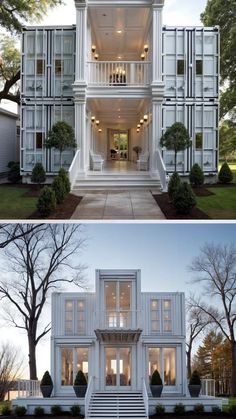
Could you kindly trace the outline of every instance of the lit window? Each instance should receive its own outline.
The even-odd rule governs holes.
[[[172,328],[171,313],[171,300],[164,300],[163,303],[163,331],[166,332],[171,332]]]
[[[159,332],[160,330],[160,320],[159,305],[159,301],[155,299],[156,300],[151,300],[151,331],[154,332]]]
[[[65,334],[68,335],[72,334],[73,332],[73,301],[69,300],[68,299],[65,303]]]
[[[37,75],[43,75],[45,70],[45,65],[43,64],[45,64],[43,59],[37,59],[36,65]]]
[[[61,348],[61,385],[65,386],[72,385],[73,385],[73,348]]]
[[[85,318],[84,305],[84,301],[80,300],[78,301],[77,302],[77,334],[83,334],[85,331]]]
[[[203,61],[201,60],[196,60],[196,74],[198,75],[202,75],[203,73]]]
[[[180,59],[178,60],[177,61],[177,75],[184,75],[185,73],[185,61],[181,59]]]
[[[202,150],[203,140],[203,134],[201,133],[196,133],[195,138],[195,145],[196,151],[197,149]]]
[[[151,347],[153,348],[149,348],[148,372],[149,378],[149,383],[153,374],[156,369],[159,373],[165,386],[176,386],[176,348],[167,347],[165,348]],[[162,368],[163,365],[163,370]]]
[[[80,370],[84,373],[88,381],[88,348],[84,348],[82,347],[80,348],[76,348],[77,359],[76,372]]]

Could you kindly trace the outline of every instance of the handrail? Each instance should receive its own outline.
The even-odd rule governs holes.
[[[141,328],[141,322],[142,320],[140,315],[142,311],[138,310],[124,310],[126,309],[115,310],[109,309],[111,310],[106,310],[94,313],[96,321],[98,328],[104,327],[110,329],[124,329],[137,328]]]
[[[89,409],[90,402],[91,398],[94,388],[94,381],[95,377],[93,376],[91,376],[89,380],[85,396],[85,419],[88,417]]]
[[[70,179],[71,188],[73,188],[76,178],[78,170],[78,163],[80,151],[78,148],[73,159],[71,163],[70,167],[68,171],[69,181]]]
[[[42,397],[42,394],[40,388],[40,381],[38,380],[32,380],[20,379],[22,380],[18,380],[18,398],[33,397]]]
[[[146,65],[151,63],[151,61],[127,61],[129,60],[120,61],[116,60],[118,61],[104,61],[100,60],[98,61],[92,60],[88,60],[87,63],[97,64],[102,63],[102,64],[113,63],[117,65],[120,65],[124,63],[131,64],[146,64]]]
[[[162,189],[163,192],[167,192],[168,186],[169,176],[166,169],[165,164],[163,160],[161,155],[160,150],[157,150],[157,163],[158,171],[160,176],[160,180]]]
[[[215,397],[215,380],[213,379],[201,379],[201,395],[211,397]]]
[[[142,376],[142,392],[145,408],[145,410],[147,418],[149,417],[149,409],[148,394],[146,386],[145,380]]]

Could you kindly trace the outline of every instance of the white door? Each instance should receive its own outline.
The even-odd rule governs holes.
[[[131,381],[131,353],[132,347],[122,347],[118,348],[114,347],[105,347],[105,388],[108,390],[113,390],[117,389],[121,390],[130,389],[132,384]]]

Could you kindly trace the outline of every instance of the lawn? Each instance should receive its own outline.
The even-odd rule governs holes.
[[[14,186],[10,186],[0,185],[0,219],[27,219],[36,209],[37,198],[28,197],[24,197],[25,193],[27,193],[31,189]]]

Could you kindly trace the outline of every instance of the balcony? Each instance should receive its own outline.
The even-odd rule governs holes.
[[[117,343],[134,342],[138,341],[142,331],[141,328],[141,312],[136,310],[133,311],[129,310],[122,310],[118,311],[112,310],[102,312],[98,313],[95,313],[95,319],[97,319],[97,325],[96,323],[95,333],[98,339],[103,342]]]
[[[149,86],[150,82],[150,62],[146,61],[89,61],[88,64],[88,86],[100,86],[113,88],[116,87],[145,87]]]

